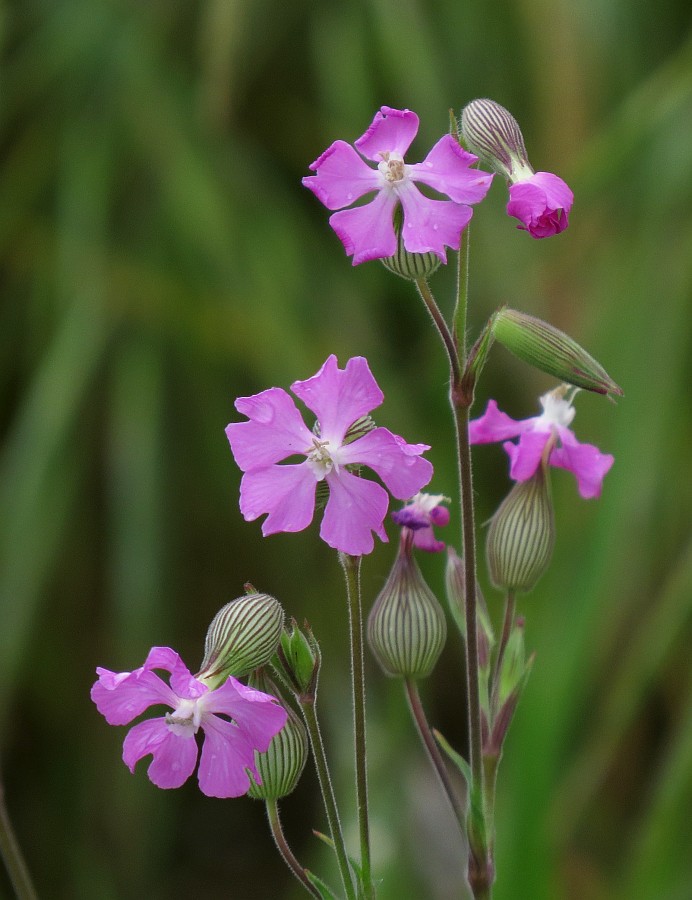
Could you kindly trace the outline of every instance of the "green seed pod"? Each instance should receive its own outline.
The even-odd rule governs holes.
[[[247,796],[262,800],[277,800],[290,794],[296,786],[304,768],[308,755],[308,737],[303,723],[288,703],[282,703],[288,714],[288,718],[282,729],[273,738],[266,752],[255,752],[256,766],[262,781],[259,785],[250,774],[251,785]],[[250,678],[249,683],[254,688],[281,698],[276,684],[269,678],[264,670],[260,670]]]
[[[236,599],[227,604],[216,614],[209,627],[205,641],[205,652],[198,679],[203,680],[213,688],[225,681],[228,676],[240,677],[268,662],[276,651],[282,632],[284,617],[283,609],[277,600],[269,595],[253,592]]]
[[[386,583],[377,598],[368,619],[368,639],[373,653],[387,675],[417,678],[425,677],[431,673],[444,646],[447,630],[444,612],[431,590],[425,582],[418,566],[412,556],[410,546],[401,548]],[[402,545],[410,542],[403,538]]]
[[[533,175],[533,170],[529,164],[523,136],[516,120],[504,107],[490,99],[476,99],[468,104],[462,111],[461,120],[461,134],[467,147],[494,170],[511,182]]]
[[[547,569],[553,551],[555,531],[549,476],[545,465],[541,463],[533,476],[526,481],[515,484],[492,518],[487,537],[486,552],[491,581],[500,589],[511,591],[530,591]]]

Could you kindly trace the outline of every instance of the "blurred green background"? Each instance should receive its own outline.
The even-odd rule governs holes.
[[[552,570],[520,605],[537,662],[507,744],[499,785],[496,900],[690,900],[692,889],[689,812],[692,796],[691,543],[692,39],[687,1],[527,0],[490,4],[475,0],[352,0],[348,3],[264,0],[18,0],[0,5],[0,753],[8,803],[42,898],[300,897],[272,846],[259,802],[208,800],[192,780],[177,792],[155,790],[141,765],[133,778],[119,759],[125,730],[108,727],[88,699],[96,665],[130,671],[154,644],[173,645],[195,671],[208,621],[248,580],[279,597],[290,615],[310,620],[326,655],[320,705],[352,848],[357,847],[349,773],[351,739],[343,589],[335,555],[310,532],[266,539],[237,512],[239,477],[223,434],[236,397],[312,375],[330,353],[367,356],[387,399],[377,419],[409,440],[431,443],[435,491],[455,494],[444,358],[411,287],[374,263],[352,268],[316,199],[299,184],[309,165],[333,140],[359,137],[381,104],[415,109],[422,123],[410,160],[420,160],[448,125],[448,109],[486,95],[508,106],[521,121],[533,166],[562,174],[577,195],[570,229],[552,241],[533,241],[504,215],[505,187],[498,179],[472,223],[471,323],[475,332],[495,306],[505,302],[548,319],[584,343],[626,390],[620,403],[579,395],[577,435],[617,456],[600,501],[582,502],[569,475],[555,473],[558,542]],[[459,898],[463,863],[453,821],[416,743],[400,688],[368,665],[374,846],[381,898]],[[531,415],[550,382],[496,348],[479,395],[479,412],[491,394],[516,419]],[[423,689],[431,720],[459,747],[465,740],[459,642],[452,634],[438,671]],[[299,858],[337,882],[310,829],[327,829],[311,770],[283,806],[285,828]],[[498,447],[476,450],[479,523],[487,519],[508,488],[506,460]],[[395,549],[381,544],[363,566],[367,605],[383,583]],[[443,271],[432,284],[448,311],[453,279]],[[423,560],[431,584],[441,591],[441,559]],[[499,616],[500,596],[486,590],[491,613]],[[446,539],[459,533],[456,511]],[[0,896],[11,895],[1,872]]]

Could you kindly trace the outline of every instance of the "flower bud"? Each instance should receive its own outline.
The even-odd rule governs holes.
[[[239,677],[268,662],[277,648],[283,627],[284,615],[282,607],[275,598],[263,593],[252,592],[225,605],[216,615],[210,625],[206,636],[204,658],[197,678],[204,681],[212,687],[221,684],[229,676]]]
[[[516,120],[504,107],[490,99],[475,99],[462,110],[461,123],[461,134],[469,149],[494,170],[511,182],[532,176],[534,171],[529,164],[523,136]]]
[[[431,252],[421,253],[412,253],[406,250],[401,233],[400,211],[398,209],[395,224],[395,230],[397,237],[397,251],[391,256],[381,258],[382,264],[391,272],[405,279],[414,281],[429,277],[439,268],[441,261],[437,255]]]
[[[496,587],[510,591],[530,591],[548,568],[554,545],[554,517],[548,472],[545,463],[541,463],[532,477],[525,481],[516,483],[492,518],[487,537],[486,553],[491,579]]]
[[[443,610],[431,590],[425,582],[411,551],[411,534],[402,537],[400,549],[389,576],[372,609],[368,621],[368,638],[372,651],[387,675],[417,678],[425,677],[431,673],[443,648],[446,637],[446,622]]]
[[[307,623],[303,624],[307,635],[298,627],[296,621],[292,618],[289,629],[283,631],[276,657],[271,662],[279,675],[290,689],[304,702],[315,698],[319,670],[321,663],[321,653],[318,644]]]
[[[491,329],[495,338],[516,356],[536,368],[572,385],[601,394],[622,396],[623,391],[610,377],[600,364],[575,341],[563,332],[536,317],[503,306],[491,318]]]
[[[294,789],[303,771],[308,755],[308,740],[306,730],[301,720],[288,703],[281,703],[289,715],[283,727],[273,738],[266,752],[256,752],[255,757],[257,769],[261,778],[261,785],[249,774],[251,785],[247,795],[255,799],[268,800],[277,800],[290,794]],[[265,669],[254,672],[249,681],[250,686],[268,694],[281,697],[276,684],[268,676]]]

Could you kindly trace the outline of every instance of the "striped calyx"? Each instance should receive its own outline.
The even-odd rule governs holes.
[[[490,99],[475,99],[462,110],[460,129],[464,141],[469,149],[494,170],[513,183],[531,176],[533,171],[529,164],[523,137],[517,121],[504,107]]]
[[[405,279],[414,281],[430,277],[439,267],[442,260],[433,252],[419,253],[413,253],[406,250],[401,233],[402,224],[401,209],[395,213],[395,230],[397,237],[397,250],[392,256],[381,258],[382,264],[391,272]]]
[[[428,676],[434,668],[445,643],[447,630],[444,612],[431,590],[425,582],[418,566],[412,556],[409,539],[402,537],[402,545],[386,583],[377,598],[368,619],[368,640],[373,653],[387,675],[419,678]]]
[[[525,481],[515,484],[492,518],[487,537],[486,554],[491,579],[497,588],[509,591],[530,591],[547,569],[552,555],[555,533],[553,507],[547,466],[542,462],[532,477]]]
[[[258,784],[250,773],[251,786],[247,796],[262,800],[277,800],[290,794],[296,786],[304,768],[308,754],[308,739],[306,729],[299,717],[288,703],[282,702],[288,717],[283,727],[272,739],[267,751],[263,753],[255,751],[255,761],[262,782]],[[250,686],[281,699],[278,687],[262,668],[249,679]]]
[[[204,681],[212,688],[224,682],[228,676],[239,677],[268,662],[276,650],[280,639],[284,620],[283,608],[275,598],[266,594],[253,592],[236,599],[227,604],[216,614],[209,627],[205,641],[205,655],[197,678]]]
[[[502,307],[490,318],[490,329],[494,338],[516,356],[530,365],[565,382],[599,394],[622,396],[623,392],[599,363],[568,335],[540,319],[513,309]]]

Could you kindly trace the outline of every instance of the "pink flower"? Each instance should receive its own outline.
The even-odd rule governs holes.
[[[564,181],[554,174],[543,172],[537,172],[527,177],[510,184],[509,191],[510,198],[507,207],[507,214],[520,220],[521,224],[517,226],[520,230],[526,230],[535,238],[545,238],[564,231],[568,225],[568,216],[573,203],[573,193]]]
[[[132,773],[139,759],[151,754],[153,758],[147,774],[156,786],[166,789],[180,787],[194,771],[198,755],[196,734],[201,727],[205,734],[198,774],[200,788],[206,796],[223,798],[240,796],[246,793],[250,786],[247,770],[258,780],[259,776],[255,764],[255,750],[265,753],[273,736],[281,730],[287,718],[286,712],[273,697],[245,686],[232,677],[213,691],[204,682],[193,677],[176,652],[166,647],[153,647],[142,667],[132,672],[115,673],[103,668],[97,668],[98,680],[92,687],[91,696],[99,711],[110,725],[126,725],[152,705],[164,705],[173,710],[161,717],[144,720],[130,729],[124,741],[123,760]],[[170,687],[154,671],[159,668],[170,673]]]
[[[463,149],[450,134],[439,139],[422,164],[405,164],[404,157],[418,131],[419,117],[409,110],[398,110],[383,106],[364,135],[354,142],[361,156],[345,141],[336,141],[309,167],[317,175],[305,177],[303,182],[329,210],[341,210],[330,217],[330,222],[349,255],[353,255],[353,265],[373,259],[389,257],[397,251],[397,238],[393,222],[395,210],[400,203],[403,209],[402,235],[405,249],[412,253],[433,253],[446,263],[446,248],[459,249],[461,232],[471,219],[472,211],[469,205],[485,198],[493,176],[469,168],[478,158]],[[435,192],[448,196],[449,200],[431,199],[418,190],[415,183],[422,183]],[[367,204],[351,207],[361,197],[376,192]],[[369,166],[362,157],[376,163],[376,169]]]
[[[586,499],[600,496],[603,478],[614,462],[614,456],[601,453],[595,446],[579,443],[569,427],[575,414],[571,398],[565,399],[565,389],[561,387],[539,398],[544,412],[539,416],[519,421],[515,421],[499,410],[495,401],[490,399],[485,414],[470,423],[469,435],[471,444],[477,444],[504,441],[503,446],[511,460],[510,477],[515,481],[524,482],[533,476],[545,452],[549,453],[548,461],[550,465],[570,470],[576,477],[580,495]],[[520,438],[517,444],[504,440],[516,436]]]
[[[392,519],[399,525],[412,531],[413,535],[413,545],[419,549],[431,552],[441,552],[445,547],[445,543],[436,539],[433,530],[433,526],[446,526],[450,519],[449,510],[442,504],[450,500],[443,495],[433,495],[425,493],[418,493],[403,508],[392,513]]]
[[[262,527],[263,535],[304,530],[313,519],[317,483],[325,481],[330,491],[319,535],[329,546],[355,556],[373,551],[373,532],[384,541],[388,540],[382,524],[388,508],[388,494],[380,485],[355,475],[353,469],[363,465],[375,471],[395,498],[408,499],[432,478],[432,465],[420,455],[430,447],[423,444],[410,444],[381,426],[370,430],[364,417],[385,399],[363,357],[353,357],[342,371],[332,354],[314,377],[291,385],[292,392],[317,416],[319,424],[312,430],[307,428],[292,398],[281,388],[272,388],[254,396],[237,399],[235,408],[250,421],[229,424],[226,431],[235,459],[242,472],[240,508],[247,522],[268,513]],[[301,463],[277,465],[292,455],[305,457]]]

